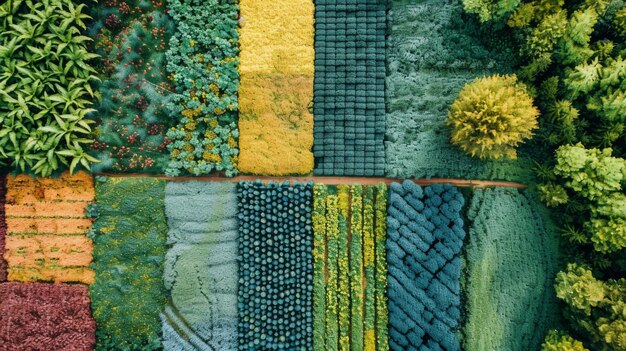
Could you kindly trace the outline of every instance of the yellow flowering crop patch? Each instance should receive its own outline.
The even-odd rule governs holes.
[[[73,176],[66,173],[57,179],[50,178],[38,179],[25,175],[7,176],[6,214],[7,232],[5,258],[8,264],[8,281],[44,281],[93,283],[94,273],[89,267],[92,259],[93,246],[91,240],[86,235],[91,225],[91,220],[85,217],[85,206],[94,199],[93,179],[87,173],[81,172]]]
[[[314,6],[312,0],[240,0],[241,17],[240,40],[241,49],[240,60],[239,116],[240,144],[239,168],[241,172],[273,175],[306,174],[311,172],[313,167],[313,118],[311,107],[313,96],[314,51],[313,42]]]

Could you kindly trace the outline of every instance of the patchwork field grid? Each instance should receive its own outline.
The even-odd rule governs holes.
[[[626,351],[626,0],[618,0],[80,0],[0,0],[0,351]]]

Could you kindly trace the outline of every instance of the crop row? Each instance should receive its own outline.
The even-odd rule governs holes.
[[[313,346],[315,350],[388,350],[387,329],[385,238],[386,229],[386,185],[364,187],[359,185],[331,187],[317,184],[314,189],[313,220],[314,243],[313,310],[314,321],[313,328],[314,335]]]

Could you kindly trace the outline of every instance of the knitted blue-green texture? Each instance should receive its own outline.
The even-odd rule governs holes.
[[[170,302],[162,316],[163,326],[163,343],[165,351],[196,350],[221,350],[225,351],[237,349],[237,289],[238,285],[237,212],[237,199],[236,184],[229,182],[197,182],[168,182],[165,191],[165,209],[169,230],[167,243],[169,247],[164,268],[164,283],[169,292]]]
[[[386,138],[385,144],[387,176],[401,178],[445,177],[449,178],[523,180],[529,177],[531,168],[529,159],[487,161],[471,158],[449,142],[451,132],[444,124],[449,108],[464,85],[479,77],[496,73],[510,73],[515,60],[511,39],[505,35],[493,35],[493,29],[482,29],[476,19],[463,13],[461,0],[391,0],[388,16],[389,36],[387,40],[386,117]]]
[[[554,287],[554,280],[559,268],[559,235],[546,210],[530,193],[511,188],[495,188],[491,189],[477,189],[472,197],[467,216],[470,225],[466,245],[464,287],[466,316],[463,331],[463,348],[467,351],[501,350],[514,351],[539,350],[548,331],[559,327],[560,307],[557,302]]]
[[[291,185],[287,182],[279,184],[274,182],[265,185],[259,181],[238,183],[239,252],[239,293],[238,298],[239,320],[239,350],[312,350],[312,217],[312,183]]]
[[[388,235],[387,240],[389,323],[389,344],[391,350],[435,350],[460,351],[460,295],[461,255],[465,234],[461,212],[464,201],[462,194],[456,188],[449,185],[432,185],[424,189],[408,180],[403,183],[392,183],[389,189],[389,202],[387,220]]]
[[[314,95],[314,154],[316,162],[314,173],[318,175],[351,175],[382,176],[385,171],[384,136],[385,130],[385,56],[386,0],[316,0],[315,5],[315,72]]]

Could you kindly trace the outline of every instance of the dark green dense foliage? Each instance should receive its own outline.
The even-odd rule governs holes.
[[[387,113],[386,148],[387,177],[449,177],[471,179],[484,179],[529,180],[530,163],[522,151],[518,160],[483,161],[471,158],[449,142],[450,134],[445,124],[448,109],[464,85],[477,77],[494,73],[507,73],[511,71],[515,58],[510,38],[501,31],[494,35],[489,28],[481,29],[477,20],[464,14],[461,3],[456,0],[392,0],[388,16],[386,102]]]
[[[88,169],[91,163],[98,160],[86,153],[86,149],[93,140],[91,122],[87,118],[94,95],[91,85],[96,79],[95,70],[91,66],[91,60],[97,56],[87,51],[86,44],[90,39],[80,34],[86,28],[85,23],[89,17],[84,13],[87,5],[69,0],[11,0],[0,3],[0,163],[23,171],[30,171],[41,176],[47,176],[61,167],[68,167],[73,170],[79,164]]]
[[[116,0],[105,0],[92,9],[93,22],[89,30],[93,40],[93,50],[101,56],[96,68],[100,76],[101,82],[98,88],[100,99],[93,117],[97,124],[96,132],[97,140],[92,146],[92,154],[103,162],[93,169],[99,171],[163,173],[168,161],[167,139],[165,135],[169,127],[174,124],[165,105],[173,99],[172,88],[168,81],[165,56],[169,40],[174,31],[174,23],[167,14],[163,1],[141,0],[120,1]]]
[[[315,6],[315,56],[314,111],[314,152],[316,163],[314,173],[318,175],[351,175],[382,176],[385,171],[384,147],[385,115],[384,87],[385,69],[385,60],[386,1],[382,0],[317,0]]]
[[[559,268],[559,249],[558,234],[545,208],[528,193],[509,188],[477,189],[472,197],[467,216],[470,223],[466,247],[466,258],[464,283],[466,318],[464,329],[464,351],[500,350],[517,351],[538,350],[548,329],[558,327],[559,311],[553,287],[554,278]]]
[[[149,178],[109,178],[99,177],[96,181],[96,200],[89,213],[96,218],[91,233],[94,245],[93,262],[92,267],[95,271],[95,282],[90,287],[93,315],[97,323],[97,339],[96,350],[129,350],[144,351],[161,349],[161,322],[158,316],[166,302],[166,294],[163,282],[163,267],[168,229],[164,211],[165,181]]]

